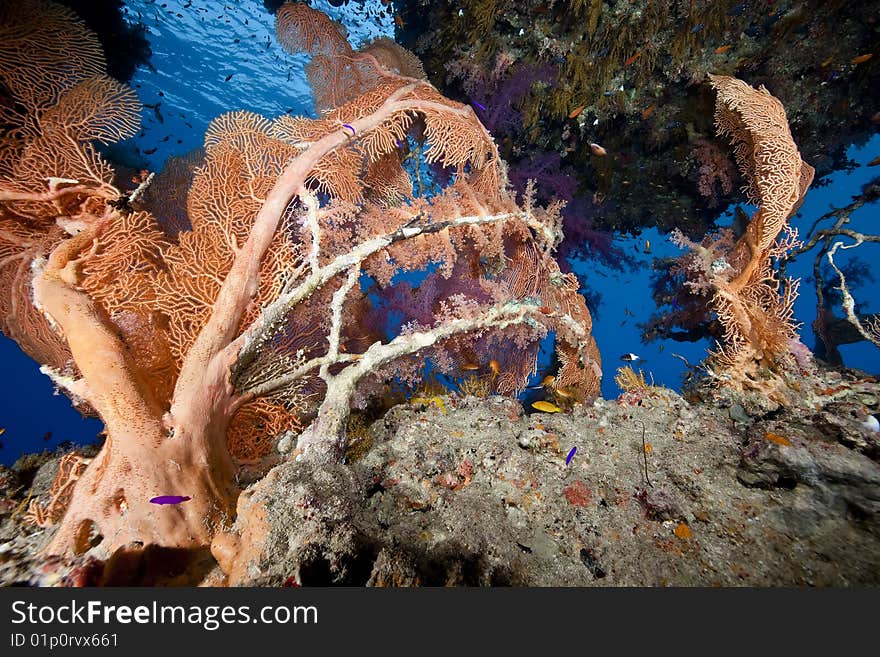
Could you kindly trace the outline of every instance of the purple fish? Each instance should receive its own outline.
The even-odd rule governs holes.
[[[487,111],[485,106],[478,102],[474,101],[473,100],[473,105],[484,112],[486,112]]]
[[[353,137],[356,133],[356,131],[353,126],[349,124],[343,123],[341,126],[350,130]]]
[[[566,466],[570,463],[574,456],[577,450],[576,446],[571,449],[566,458]]]
[[[179,504],[183,502],[191,500],[191,496],[167,495],[159,496],[149,499],[150,503],[161,505],[168,505]]]

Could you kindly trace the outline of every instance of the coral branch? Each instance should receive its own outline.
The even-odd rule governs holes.
[[[49,549],[58,553],[108,553],[130,544],[193,548],[207,545],[229,520],[237,494],[237,466],[269,467],[279,436],[302,429],[301,453],[310,458],[339,458],[344,446],[344,423],[354,402],[378,393],[387,379],[418,381],[429,358],[441,372],[482,354],[491,359],[498,392],[521,391],[534,369],[542,339],[553,331],[560,365],[557,380],[578,400],[597,394],[601,371],[589,313],[573,276],[561,274],[553,256],[561,238],[559,207],[538,208],[529,193],[523,209],[508,192],[504,168],[493,140],[471,108],[445,98],[422,78],[415,58],[390,42],[373,42],[355,53],[338,24],[305,5],[287,5],[278,12],[279,39],[290,49],[307,49],[314,55],[311,78],[325,99],[340,99],[318,119],[284,116],[274,121],[250,112],[231,112],[214,119],[206,134],[204,151],[150,185],[151,174],[128,196],[113,186],[113,170],[93,142],[123,139],[136,129],[138,103],[132,91],[104,77],[101,62],[89,56],[97,41],[64,9],[40,1],[10,48],[0,43],[0,73],[23,112],[12,132],[0,134],[0,299],[11,311],[2,326],[40,359],[43,371],[80,406],[101,416],[108,436],[98,455],[79,476]],[[82,63],[88,73],[42,78],[39,72],[19,75],[20,57],[65,28],[84,42]],[[402,143],[417,142],[425,160],[455,169],[455,181],[429,200],[412,196],[412,181],[400,162]],[[392,327],[386,303],[404,297],[398,275],[420,271],[434,267],[421,288],[407,288],[402,321]],[[185,503],[158,509],[149,500],[166,495],[188,498]],[[47,32],[39,29],[40,10],[51,14]],[[51,48],[36,66],[57,62]],[[166,216],[155,217],[143,207],[158,208]]]
[[[834,261],[834,255],[839,248],[844,249],[855,248],[865,241],[866,235],[853,244],[845,245],[839,241],[835,242],[826,255],[829,263],[838,276],[840,283],[838,288],[841,292],[843,297],[842,305],[847,319],[857,330],[861,336],[879,348],[880,346],[880,321],[876,317],[863,324],[855,312],[855,301],[847,286],[844,274]],[[880,241],[880,239],[875,239],[874,241]]]
[[[432,329],[402,334],[387,344],[376,343],[357,358],[356,362],[328,381],[328,390],[318,412],[318,419],[300,435],[296,451],[304,457],[320,461],[336,460],[344,447],[344,427],[350,413],[351,401],[357,385],[365,377],[393,360],[420,352],[444,339],[457,334],[492,328],[503,330],[510,325],[523,323],[530,317],[533,321],[542,314],[536,304],[510,302],[486,310],[479,316],[466,319],[458,319],[442,323]],[[322,369],[331,363],[332,359],[322,363]]]
[[[787,226],[788,219],[796,212],[813,177],[813,168],[802,161],[790,133],[784,107],[764,87],[756,90],[738,79],[721,76],[710,76],[712,85],[718,93],[715,116],[719,135],[730,137],[738,164],[747,178],[746,193],[758,209],[739,240],[718,258],[718,251],[724,249],[721,242],[694,252],[700,256],[693,261],[702,263],[702,273],[689,283],[693,289],[710,289],[715,291],[710,303],[724,329],[724,343],[714,355],[710,371],[724,370],[723,379],[735,386],[756,386],[788,353],[788,346],[795,333],[792,310],[797,288],[796,282],[787,282],[780,295],[780,282],[772,264],[796,245],[796,233]],[[778,239],[784,228],[787,237]]]

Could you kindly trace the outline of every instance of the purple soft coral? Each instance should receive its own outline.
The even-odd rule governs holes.
[[[550,84],[556,77],[556,67],[550,63],[541,65],[525,65],[513,69],[513,74],[500,82],[493,82],[483,88],[477,89],[473,96],[490,99],[483,123],[493,133],[515,134],[523,130],[523,117],[517,107],[536,82]]]

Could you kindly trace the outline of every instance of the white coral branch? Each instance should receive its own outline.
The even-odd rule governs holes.
[[[877,330],[879,322],[876,324],[869,323],[867,327],[861,323],[855,311],[855,301],[847,286],[845,277],[834,261],[834,255],[839,248],[844,249],[854,248],[862,244],[862,239],[852,244],[846,245],[839,241],[835,242],[832,247],[827,253],[827,258],[830,264],[837,274],[841,285],[837,287],[841,292],[843,299],[842,305],[847,319],[857,330],[864,338],[876,346],[880,348],[880,331]]]

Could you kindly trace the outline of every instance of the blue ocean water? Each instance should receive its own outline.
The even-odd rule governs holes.
[[[230,110],[245,109],[272,117],[287,113],[314,116],[310,93],[304,77],[305,56],[288,56],[274,38],[274,18],[258,0],[217,2],[213,0],[129,0],[124,7],[131,22],[143,21],[152,52],[151,67],[141,67],[130,82],[145,105],[142,133],[122,146],[121,152],[136,167],[159,171],[168,157],[186,153],[201,146],[205,129],[213,118]],[[705,356],[710,341],[686,343],[663,340],[642,345],[640,324],[655,310],[649,287],[652,259],[682,253],[655,229],[647,229],[638,237],[616,235],[615,242],[634,262],[622,272],[595,261],[573,262],[574,271],[603,299],[594,312],[594,333],[603,357],[603,397],[616,397],[619,392],[613,378],[623,353],[635,352],[645,360],[640,367],[658,383],[679,389],[685,367],[678,355],[695,364]],[[4,401],[0,424],[6,431],[0,438],[0,463],[10,463],[21,454],[51,447],[68,440],[79,443],[93,441],[103,426],[97,419],[82,419],[64,395],[53,395],[53,384],[38,371],[38,365],[22,354],[12,341],[0,337],[0,360],[5,366],[6,376],[0,378],[0,395]],[[876,136],[864,146],[850,149],[849,157],[860,165],[853,170],[834,173],[828,185],[810,190],[794,224],[804,230],[831,206],[844,206],[875,173],[864,165],[880,153],[880,136]],[[311,4],[346,25],[352,45],[380,36],[393,36],[394,21],[379,0],[334,7],[328,2],[319,0]],[[813,253],[806,254],[789,266],[789,274],[803,278],[796,307],[803,342],[812,347],[815,341],[810,326],[815,316],[816,298],[810,281]],[[840,347],[845,363],[875,374],[880,373],[880,350],[865,342]],[[868,280],[853,292],[867,311],[880,311],[880,280]],[[877,232],[877,204],[865,206],[852,216],[852,229]],[[880,258],[880,244],[865,244],[838,257],[840,265],[853,256],[872,264]],[[645,239],[652,243],[650,256],[642,252]]]

